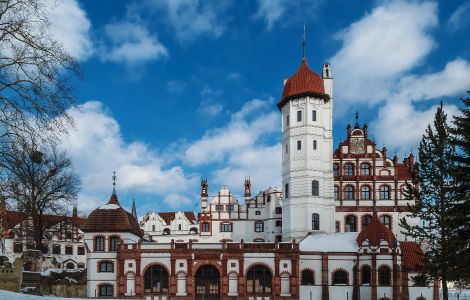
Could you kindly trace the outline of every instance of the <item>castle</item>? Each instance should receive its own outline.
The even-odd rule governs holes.
[[[333,152],[332,116],[334,104],[332,67],[327,63],[323,64],[321,76],[309,68],[304,56],[297,72],[284,82],[282,97],[277,105],[282,115],[282,187],[271,187],[256,195],[252,195],[250,179],[244,181],[244,199],[237,199],[225,185],[215,195],[209,196],[209,183],[204,178],[201,182],[200,212],[196,215],[192,212],[150,212],[140,218],[121,207],[115,189],[107,203],[90,213],[82,229],[87,250],[88,297],[144,297],[155,299],[243,299],[251,300],[286,299],[395,299],[438,299],[437,281],[430,285],[416,272],[423,262],[422,253],[417,243],[405,240],[399,229],[399,218],[407,217],[408,205],[415,205],[415,200],[406,199],[403,194],[405,182],[411,178],[408,170],[413,164],[412,154],[400,163],[397,157],[389,158],[386,149],[377,149],[375,143],[369,139],[367,125],[360,126],[356,116],[356,124],[347,126],[347,139]]]

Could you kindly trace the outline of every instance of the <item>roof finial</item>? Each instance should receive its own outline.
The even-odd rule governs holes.
[[[113,195],[116,195],[115,184],[116,186],[116,180],[117,176],[116,178],[116,173],[114,170],[113,172],[112,178],[113,182]]]
[[[355,119],[355,123],[354,128],[357,129],[361,127],[359,127],[358,116],[358,112],[356,109]]]
[[[304,21],[304,30],[303,34],[302,49],[302,58],[305,59],[305,55],[306,41],[306,26]]]

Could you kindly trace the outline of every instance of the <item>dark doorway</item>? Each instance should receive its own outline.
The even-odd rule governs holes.
[[[210,265],[203,265],[197,270],[195,278],[196,292],[196,300],[220,300],[220,275],[218,270],[214,266]]]

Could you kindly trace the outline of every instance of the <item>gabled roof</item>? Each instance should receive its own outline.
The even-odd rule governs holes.
[[[176,217],[177,212],[159,212],[158,214],[164,221],[166,225],[170,225],[171,223]],[[192,223],[195,223],[196,219],[196,218],[193,212],[183,212],[184,216]]]
[[[317,97],[328,100],[329,99],[329,95],[325,93],[324,85],[321,76],[309,68],[307,64],[307,60],[303,57],[300,67],[296,73],[286,81],[280,102],[277,105],[280,110],[282,107],[289,99],[311,95]]]
[[[115,190],[113,188],[113,192],[107,204],[96,209],[90,213],[85,224],[82,229],[85,232],[129,232],[141,237],[143,234],[136,219],[133,215],[122,208],[118,200]]]

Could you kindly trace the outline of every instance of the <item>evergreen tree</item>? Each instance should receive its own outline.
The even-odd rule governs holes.
[[[447,117],[441,104],[436,111],[433,127],[428,126],[419,146],[419,162],[412,167],[412,182],[407,184],[405,195],[409,198],[417,199],[415,207],[410,207],[411,218],[421,220],[421,224],[408,223],[406,218],[400,219],[404,234],[416,239],[422,246],[425,257],[425,263],[423,267],[423,273],[427,274],[430,278],[442,280],[444,300],[448,299],[447,281],[456,280],[451,262],[454,261],[456,247],[455,232],[456,223],[452,214],[455,206],[455,172],[456,168],[453,158],[455,154],[455,148],[450,142],[450,129],[447,123]]]
[[[454,117],[453,126],[450,131],[452,135],[451,142],[456,148],[456,152],[454,158],[458,166],[456,177],[457,177],[457,197],[459,201],[453,214],[456,218],[455,222],[459,225],[456,234],[459,240],[459,245],[457,261],[455,261],[455,272],[460,275],[462,281],[470,282],[470,249],[470,90],[466,99],[461,99],[464,107],[460,109],[461,115]]]

